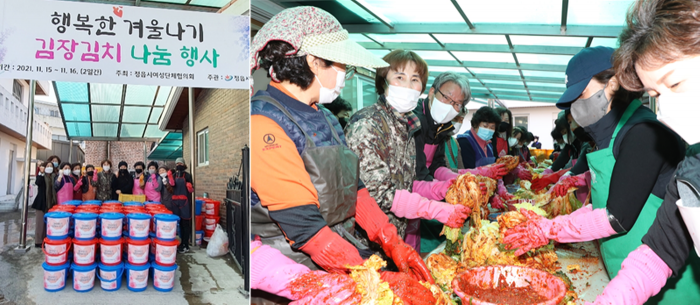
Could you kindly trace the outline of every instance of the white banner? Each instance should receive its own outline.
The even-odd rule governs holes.
[[[215,88],[249,89],[249,57],[250,17],[232,15],[77,2],[34,0],[0,0],[0,78],[10,78],[80,82]]]

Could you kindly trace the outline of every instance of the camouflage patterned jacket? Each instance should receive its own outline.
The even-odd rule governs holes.
[[[411,191],[413,181],[415,177],[415,165],[416,153],[414,133],[420,129],[420,121],[413,112],[401,114],[396,111],[386,103],[384,96],[380,96],[379,101],[375,104],[359,111],[352,116],[345,130],[348,147],[356,153],[360,160],[360,177],[371,195],[377,202],[380,208],[388,215],[390,222],[396,226],[399,235],[404,238],[407,225],[407,219],[397,217],[390,212],[393,202],[395,191],[403,189]]]

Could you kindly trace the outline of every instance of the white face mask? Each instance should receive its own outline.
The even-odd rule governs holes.
[[[47,167],[44,172],[48,174],[54,173],[53,172],[53,167]]]
[[[320,88],[319,104],[330,104],[339,96],[341,91],[345,84],[345,78],[346,72],[336,70],[332,65],[331,68],[337,72],[335,88],[331,89],[325,88],[316,75],[315,78],[319,82]]]
[[[411,111],[416,108],[421,92],[417,90],[402,87],[398,86],[390,85],[388,87],[388,94],[386,98],[389,105],[391,106],[400,113],[407,113]]]
[[[159,175],[163,178],[166,178],[167,177],[167,173],[162,173]]]
[[[152,175],[156,173],[156,170],[152,169],[149,169],[149,174]]]
[[[106,172],[110,171],[110,166],[103,166],[103,170]]]
[[[455,135],[459,133],[460,129],[461,129],[462,123],[457,122],[453,122],[454,130],[453,129],[453,134],[455,134]]]
[[[433,119],[436,124],[443,124],[449,122],[456,117],[458,113],[451,104],[447,104],[443,103],[436,98],[434,98],[430,111]]]
[[[81,172],[81,170],[75,170],[72,172],[75,176],[79,176]]]
[[[567,136],[566,134],[562,136],[563,142],[566,144],[570,143],[568,141],[568,134]]]
[[[508,142],[509,147],[514,147],[518,142],[519,141],[515,138],[510,138],[509,137]]]
[[[518,148],[522,148],[524,146],[520,144],[517,144],[513,147],[520,149]]]
[[[69,176],[71,174],[71,170],[70,169],[67,169],[63,170],[63,173],[65,176]]]
[[[700,142],[700,132],[698,132],[697,114],[700,109],[700,104],[697,103],[698,94],[697,90],[692,92],[674,93],[665,93],[658,99],[659,111],[657,118],[680,136],[690,145]]]

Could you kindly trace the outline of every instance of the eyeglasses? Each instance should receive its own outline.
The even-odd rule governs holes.
[[[346,69],[345,74],[346,72],[345,80],[349,80],[353,78],[353,77],[356,72],[357,68],[354,66],[348,66],[350,65],[346,66]]]
[[[437,92],[441,94],[442,96],[448,100],[449,104],[458,109],[461,109],[464,103],[464,101],[460,102],[457,102],[448,96],[447,96],[443,93],[437,88],[435,88]]]

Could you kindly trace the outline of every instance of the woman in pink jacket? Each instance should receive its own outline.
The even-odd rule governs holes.
[[[73,196],[74,186],[76,182],[72,176],[71,177],[72,169],[71,164],[66,162],[60,165],[59,172],[57,172],[54,187],[57,193],[57,203],[60,205],[67,201],[73,200]]]
[[[158,174],[158,163],[154,161],[150,161],[148,165],[147,173],[145,173],[145,187],[144,191],[146,196],[147,201],[157,202],[161,202],[161,197],[160,192],[163,186],[162,179],[159,179]]]

